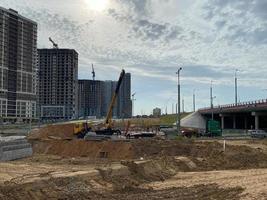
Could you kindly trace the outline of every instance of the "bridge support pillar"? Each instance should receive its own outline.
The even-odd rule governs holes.
[[[260,112],[252,112],[252,116],[256,117],[255,118],[255,130],[259,129],[259,116],[262,115]]]
[[[255,115],[255,128],[256,130],[259,129],[259,115]]]
[[[247,116],[245,116],[244,121],[244,128],[247,129]]]
[[[221,129],[224,129],[225,127],[225,115],[223,114],[218,115],[221,117]]]
[[[236,116],[234,114],[233,119],[233,129],[236,129]]]
[[[224,116],[221,116],[221,129],[224,129],[225,125],[224,127]]]

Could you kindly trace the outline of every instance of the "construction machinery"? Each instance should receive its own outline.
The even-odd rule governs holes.
[[[124,77],[125,75],[125,70],[122,70],[121,74],[120,75],[119,79],[117,83],[116,88],[112,97],[111,101],[107,115],[105,119],[105,128],[103,129],[95,130],[96,134],[99,135],[113,135],[114,133],[118,135],[121,135],[121,131],[118,129],[113,129],[112,126],[112,115],[114,106],[116,102],[116,101],[119,91],[121,85]]]
[[[117,82],[116,88],[112,97],[111,102],[109,106],[108,112],[104,122],[104,127],[102,123],[93,125],[91,123],[85,122],[79,122],[74,124],[73,134],[78,138],[84,138],[90,140],[95,140],[110,139],[110,136],[115,135],[113,134],[120,135],[121,135],[121,131],[118,129],[113,129],[112,118],[112,114],[116,101],[119,91],[121,85],[124,77],[125,76],[125,72],[123,69],[120,75],[118,83]],[[94,77],[94,69],[92,65],[93,75],[93,79]]]
[[[90,124],[87,122],[79,122],[81,123],[76,123],[74,126],[73,134],[77,136],[77,138],[84,138],[84,137],[88,132],[92,130],[92,128],[91,124]]]

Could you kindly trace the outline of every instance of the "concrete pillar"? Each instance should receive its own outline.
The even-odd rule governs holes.
[[[244,128],[247,129],[247,116],[245,116],[244,121]]]
[[[259,115],[255,115],[255,128],[256,130],[259,129]]]
[[[236,116],[233,116],[233,129],[236,129]]]
[[[224,117],[225,116],[221,115],[221,129],[224,129]]]

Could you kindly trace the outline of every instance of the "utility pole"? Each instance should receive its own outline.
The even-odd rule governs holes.
[[[214,120],[214,116],[213,107],[213,99],[217,98],[215,97],[217,96],[213,96],[213,90],[212,85],[213,81],[211,81],[210,94],[211,107],[212,113],[212,120]]]
[[[212,99],[213,95],[213,90],[212,85],[213,81],[211,79],[210,93],[210,106],[212,110],[213,108],[213,97]]]
[[[178,106],[177,121],[177,132],[179,136],[180,133],[180,126],[181,128],[180,123],[181,118],[180,115],[180,72],[182,69],[182,67],[180,67],[176,73],[177,74],[178,88],[178,95],[177,93],[178,97]]]
[[[184,97],[182,100],[182,108],[183,114],[185,112],[184,105]]]
[[[237,86],[238,88],[237,83],[237,72],[240,70],[236,69],[235,70],[235,105],[237,105],[238,101],[238,91]]]
[[[193,111],[194,113],[196,109],[194,108],[196,107],[195,104],[195,88],[193,91]]]
[[[136,93],[134,92],[132,95],[132,115],[134,118],[134,101],[136,101],[135,97]]]

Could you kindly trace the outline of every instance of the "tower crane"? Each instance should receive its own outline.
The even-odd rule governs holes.
[[[58,49],[58,44],[57,44],[53,41],[51,37],[49,37],[49,41],[53,44],[53,48]]]
[[[94,81],[95,79],[95,73],[93,63],[92,65],[92,75]]]

